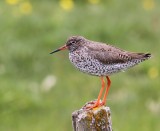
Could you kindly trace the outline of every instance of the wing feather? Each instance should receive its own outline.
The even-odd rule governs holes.
[[[116,47],[110,45],[104,44],[97,42],[95,42],[92,44],[87,45],[89,52],[91,55],[93,57],[104,64],[112,64],[125,63],[125,62],[130,60],[133,58],[127,54],[126,51],[120,49]]]

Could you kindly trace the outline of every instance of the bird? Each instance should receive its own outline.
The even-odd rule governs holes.
[[[111,85],[111,81],[109,77],[113,74],[123,71],[136,65],[150,58],[152,54],[148,53],[139,53],[127,51],[119,48],[112,45],[100,42],[92,41],[87,39],[82,36],[73,36],[69,37],[64,46],[62,46],[51,52],[50,54],[56,53],[56,52],[64,50],[69,50],[69,59],[72,64],[79,70],[90,75],[96,76],[100,77],[101,83],[101,88],[97,99],[93,104],[86,107],[86,109],[92,109],[103,106],[107,103],[106,102],[107,96]],[[104,77],[107,81],[107,86],[106,83]],[[104,98],[101,100],[102,96]]]

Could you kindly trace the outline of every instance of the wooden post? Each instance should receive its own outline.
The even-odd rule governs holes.
[[[89,106],[87,105],[91,105],[96,101],[92,101],[87,103],[81,108],[82,109],[73,112],[72,115],[72,125],[74,129],[74,131],[112,131],[112,127],[111,116],[110,108],[108,107],[103,106],[98,108],[96,108],[92,110],[86,110],[85,107]]]

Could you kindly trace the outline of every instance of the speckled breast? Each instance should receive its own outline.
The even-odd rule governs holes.
[[[86,51],[80,50],[75,50],[77,51],[71,52],[69,54],[69,58],[72,64],[81,71],[85,73],[87,73],[91,75],[100,76],[108,76],[114,73],[121,71],[122,67],[121,69],[120,65],[107,65],[100,62],[96,59],[92,58]]]

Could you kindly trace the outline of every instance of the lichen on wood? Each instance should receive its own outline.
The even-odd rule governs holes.
[[[74,131],[112,131],[111,115],[110,108],[108,107],[103,106],[101,107],[90,110],[87,110],[83,107],[79,110],[72,113],[72,120]],[[87,103],[89,104],[92,102]],[[85,107],[87,105],[86,103]]]

